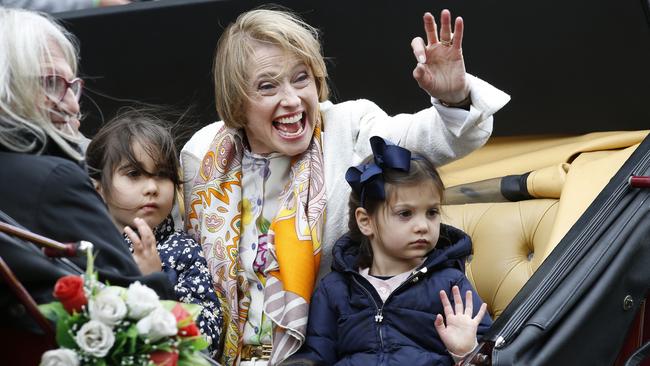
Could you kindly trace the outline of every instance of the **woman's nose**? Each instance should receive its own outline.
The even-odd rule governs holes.
[[[298,95],[297,90],[292,86],[290,85],[283,88],[281,99],[281,105],[287,107],[294,107],[300,105],[300,98]]]
[[[72,88],[68,88],[65,93],[64,97],[59,104],[59,108],[70,115],[77,115],[80,111],[80,107],[79,102],[77,98],[71,89]]]

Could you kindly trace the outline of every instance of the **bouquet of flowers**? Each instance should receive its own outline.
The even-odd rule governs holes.
[[[208,343],[201,335],[194,320],[201,309],[198,305],[159,300],[157,293],[136,281],[127,288],[105,285],[97,280],[97,276],[92,269],[92,256],[90,256],[86,274],[79,276],[66,276],[59,279],[55,285],[54,296],[58,301],[39,306],[42,313],[50,319],[56,322],[56,340],[60,348],[45,352],[41,359],[41,366],[68,365],[92,365],[99,366],[118,365],[177,366],[190,365],[211,365],[199,351],[207,347]]]

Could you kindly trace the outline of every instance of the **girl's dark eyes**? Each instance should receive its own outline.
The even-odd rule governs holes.
[[[127,170],[125,173],[126,176],[129,177],[133,178],[138,177],[141,175],[139,171],[137,170]]]
[[[173,176],[171,172],[166,170],[161,170],[155,175],[159,178],[167,178],[171,179],[172,175]]]
[[[397,214],[400,218],[409,218],[413,216],[413,212],[410,210],[401,210],[403,211],[398,211]],[[433,209],[430,209],[426,211],[426,215],[429,217],[435,217],[439,214],[439,210],[437,208]]]
[[[412,216],[412,215],[411,211],[405,210],[403,211],[398,212],[398,216],[402,217],[403,218],[407,218]]]

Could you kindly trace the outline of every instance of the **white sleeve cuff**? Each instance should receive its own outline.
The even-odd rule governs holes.
[[[504,106],[510,99],[509,95],[480,79],[467,73],[467,77],[470,85],[470,91],[471,103],[469,111],[459,108],[446,107],[440,103],[438,99],[432,97],[431,102],[446,123],[448,129],[456,136],[460,136],[475,126],[480,124],[482,129],[491,132],[492,128],[492,115]]]
[[[477,347],[479,346],[477,341],[475,339],[475,343],[473,348],[469,351],[462,355],[457,355],[448,350],[449,355],[450,354],[454,361],[454,363],[457,363],[464,359],[467,356],[476,350]]]

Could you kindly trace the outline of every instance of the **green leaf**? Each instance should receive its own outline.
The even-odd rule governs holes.
[[[129,354],[135,354],[136,352],[138,340],[138,333],[137,328],[135,323],[130,325],[128,329],[124,333],[128,341],[128,350]]]
[[[179,345],[179,349],[192,349],[196,351],[202,350],[208,347],[209,345],[208,341],[204,337],[199,335],[200,336],[181,338],[181,341]]]
[[[76,342],[73,337],[70,331],[72,323],[70,318],[67,319],[58,321],[56,328],[56,338],[57,344],[61,347],[72,349],[78,349]]]
[[[53,321],[58,321],[68,319],[69,315],[61,303],[57,301],[46,304],[38,305],[38,307],[42,314],[47,318]]]
[[[124,353],[124,349],[129,339],[126,336],[124,332],[117,332],[115,335],[115,341],[114,346],[113,346],[111,351],[112,359],[115,360],[117,359],[117,355]]]

